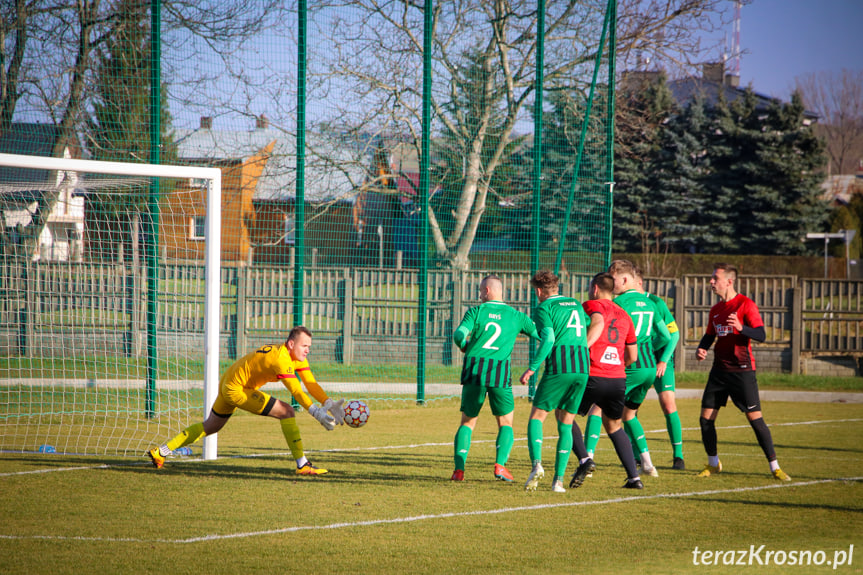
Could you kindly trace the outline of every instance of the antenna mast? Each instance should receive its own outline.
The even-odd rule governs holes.
[[[729,66],[728,71],[732,76],[740,77],[740,56],[741,52],[740,37],[741,11],[742,0],[734,0],[735,8],[733,24],[732,42]]]

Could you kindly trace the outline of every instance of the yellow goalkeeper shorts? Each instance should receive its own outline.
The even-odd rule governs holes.
[[[255,389],[246,388],[240,385],[222,384],[211,411],[221,416],[230,416],[239,408],[258,415],[267,415],[277,400],[265,392]]]

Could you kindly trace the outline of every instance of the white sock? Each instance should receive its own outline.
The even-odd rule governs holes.
[[[719,463],[719,459],[717,454],[717,456],[708,456],[708,465],[712,466],[713,467],[718,467]]]
[[[588,452],[587,455],[589,459],[593,459],[594,457],[594,453],[592,452]]]
[[[585,463],[587,460],[592,459],[589,457],[585,457],[587,458],[580,459],[579,462],[581,464]]]
[[[640,455],[642,463],[642,468],[644,469],[648,469],[652,467],[653,467],[649,453],[650,452],[642,452]]]
[[[307,464],[308,462],[307,458],[303,455],[302,457],[296,460],[297,468],[300,468]]]
[[[775,471],[780,468],[779,463],[778,465],[778,460],[769,461],[771,472]]]

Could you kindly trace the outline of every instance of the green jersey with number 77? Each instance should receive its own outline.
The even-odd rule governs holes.
[[[522,333],[538,339],[536,326],[529,316],[500,301],[493,300],[468,309],[452,337],[456,345],[465,352],[461,381],[462,385],[481,385],[487,387],[511,387],[511,374],[510,357],[518,336]]]
[[[627,368],[627,372],[638,369],[656,368],[656,361],[654,344],[658,345],[661,350],[671,340],[671,336],[663,317],[658,312],[654,303],[647,295],[634,290],[629,290],[615,297],[614,302],[625,310],[630,317],[635,328],[638,350],[638,357],[636,362]]]

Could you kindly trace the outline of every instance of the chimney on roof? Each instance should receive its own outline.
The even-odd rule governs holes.
[[[725,74],[724,69],[724,62],[719,62],[717,63],[707,63],[703,64],[703,70],[702,75],[704,80],[721,84],[723,83]]]
[[[211,116],[200,116],[200,129],[212,129],[213,119]]]
[[[264,130],[269,127],[269,121],[263,112],[260,116],[256,117],[256,126],[255,124],[256,129],[260,129]]]
[[[735,88],[738,88],[740,83],[740,78],[737,74],[725,73],[725,85]]]

